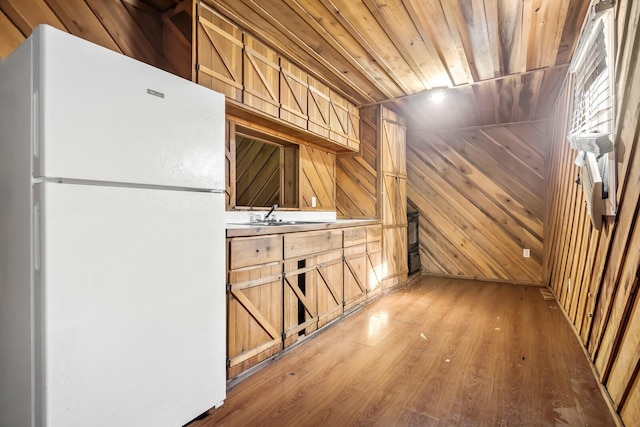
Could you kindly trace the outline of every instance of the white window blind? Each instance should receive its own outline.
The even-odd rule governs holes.
[[[613,118],[613,100],[609,64],[611,60],[607,55],[607,51],[604,22],[600,20],[587,46],[583,47],[584,51],[574,73],[574,87],[573,110],[570,126],[570,135],[589,133],[611,133]]]

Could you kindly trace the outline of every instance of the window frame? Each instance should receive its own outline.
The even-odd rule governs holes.
[[[617,127],[615,81],[615,19],[614,8],[609,8],[603,11],[597,11],[593,8],[583,29],[579,44],[574,55],[569,68],[571,87],[571,112],[567,130],[569,138],[578,134],[595,130],[609,134],[609,138],[614,146],[612,151],[606,154],[607,158],[604,169],[606,176],[602,176],[603,181],[607,180],[608,197],[604,200],[603,215],[608,216],[615,216],[617,207],[616,158],[616,131]],[[591,64],[586,62],[589,57],[589,53],[594,51],[599,37],[601,23],[604,37],[606,68],[605,72],[607,85],[607,95],[604,100],[610,103],[604,115],[608,115],[608,120],[598,123],[593,121],[603,109],[595,109],[593,116],[587,116],[583,126],[575,128],[576,116],[576,101],[575,97],[577,92],[578,76]],[[589,96],[593,94],[590,89],[597,89],[597,81],[586,90],[582,91],[583,95]]]

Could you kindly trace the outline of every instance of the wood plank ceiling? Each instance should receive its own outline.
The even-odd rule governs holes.
[[[281,54],[299,65],[312,69],[316,75],[359,106],[382,102],[392,109],[401,110],[409,120],[409,131],[454,128],[547,119],[564,77],[589,5],[589,0],[216,0],[199,0],[207,3],[248,31],[269,43]],[[161,37],[157,26],[160,15],[193,0],[110,0],[106,2],[74,0],[64,7],[56,0],[29,0],[22,5],[16,0],[0,0],[0,21],[19,30],[14,41],[4,40],[14,48],[37,22],[50,22],[81,36],[87,35],[94,39],[96,35],[69,18],[71,9],[84,11],[89,8],[106,27],[122,17],[113,13],[126,7],[129,13],[140,15],[141,11],[157,14],[154,22],[147,23],[150,30],[135,37],[144,47],[137,50],[146,62],[162,65],[163,59],[157,53]],[[447,88],[449,95],[446,106],[424,102],[433,88]],[[113,40],[102,40],[106,45],[117,44],[117,50],[130,54],[138,46],[128,46],[117,34]],[[54,11],[48,19],[36,19],[17,12],[24,9],[35,14]]]
[[[549,115],[564,77],[589,5],[589,0],[263,0],[205,0],[211,5],[241,26],[270,43],[284,55],[297,62],[309,65],[359,106],[387,101],[390,108],[401,109],[410,118],[409,129],[455,128],[546,119]],[[449,93],[448,107],[432,106],[423,99],[435,88],[447,88]]]

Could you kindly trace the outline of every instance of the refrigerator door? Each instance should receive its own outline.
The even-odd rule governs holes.
[[[225,116],[224,95],[48,26],[38,26],[34,32],[34,114],[38,124],[35,129],[34,176],[224,190],[225,148]]]
[[[37,311],[43,311],[40,359],[44,368],[44,383],[37,386],[43,392],[46,426],[180,426],[222,401],[225,396],[225,314],[224,233],[221,217],[224,208],[224,194],[47,183],[37,185],[35,210],[41,232],[35,245],[40,255],[36,255],[36,276],[41,276],[36,299],[41,305]]]

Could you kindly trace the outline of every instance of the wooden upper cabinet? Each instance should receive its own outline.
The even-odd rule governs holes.
[[[238,101],[242,101],[243,77],[242,73],[243,41],[243,31],[238,27],[221,16],[202,3],[198,3],[197,33],[195,53],[196,71],[196,82],[224,94],[229,98]]]
[[[307,129],[308,117],[308,76],[306,72],[289,61],[285,58],[281,58],[280,89],[280,118],[285,121],[303,129]]]
[[[383,118],[382,122],[381,137],[382,148],[381,152],[382,173],[389,173],[402,176],[406,176],[406,127],[402,124],[389,120]]]
[[[280,73],[279,56],[275,51],[259,40],[248,34],[245,34],[245,46],[243,59],[244,73],[244,103],[249,106],[257,109],[261,112],[278,118],[280,109],[279,94]]]
[[[348,138],[347,143],[349,147],[359,152],[360,142],[360,121],[359,108],[356,106],[350,103],[348,107],[347,139]]]
[[[330,93],[330,112],[329,116],[330,136],[331,140],[343,146],[347,146],[348,134],[348,126],[349,104],[345,98],[332,90]]]
[[[380,153],[382,170],[381,207],[381,218],[383,226],[383,252],[382,261],[385,266],[383,281],[383,288],[393,287],[405,282],[407,277],[407,224],[406,209],[407,205],[406,168],[406,130],[403,119],[390,110],[380,106]]]
[[[391,287],[405,282],[407,277],[408,269],[407,244],[407,227],[391,227],[385,228],[383,225],[383,262],[385,266],[386,278],[396,278],[384,287]]]
[[[383,225],[400,226],[407,227],[406,196],[406,178],[384,173],[383,176],[382,220]]]
[[[272,128],[285,135],[289,135],[300,141],[309,142],[336,152],[359,152],[359,109],[340,94],[334,91],[326,84],[310,75],[313,70],[303,68],[304,64],[296,65],[261,40],[255,37],[202,2],[198,1],[195,24],[195,39],[192,46],[195,66],[194,80],[198,83],[224,94],[231,102],[227,102],[227,114]]]
[[[330,129],[329,119],[330,113],[330,88],[313,77],[308,76],[309,91],[308,98],[308,113],[309,117],[308,126],[308,130],[316,134],[329,139]]]

